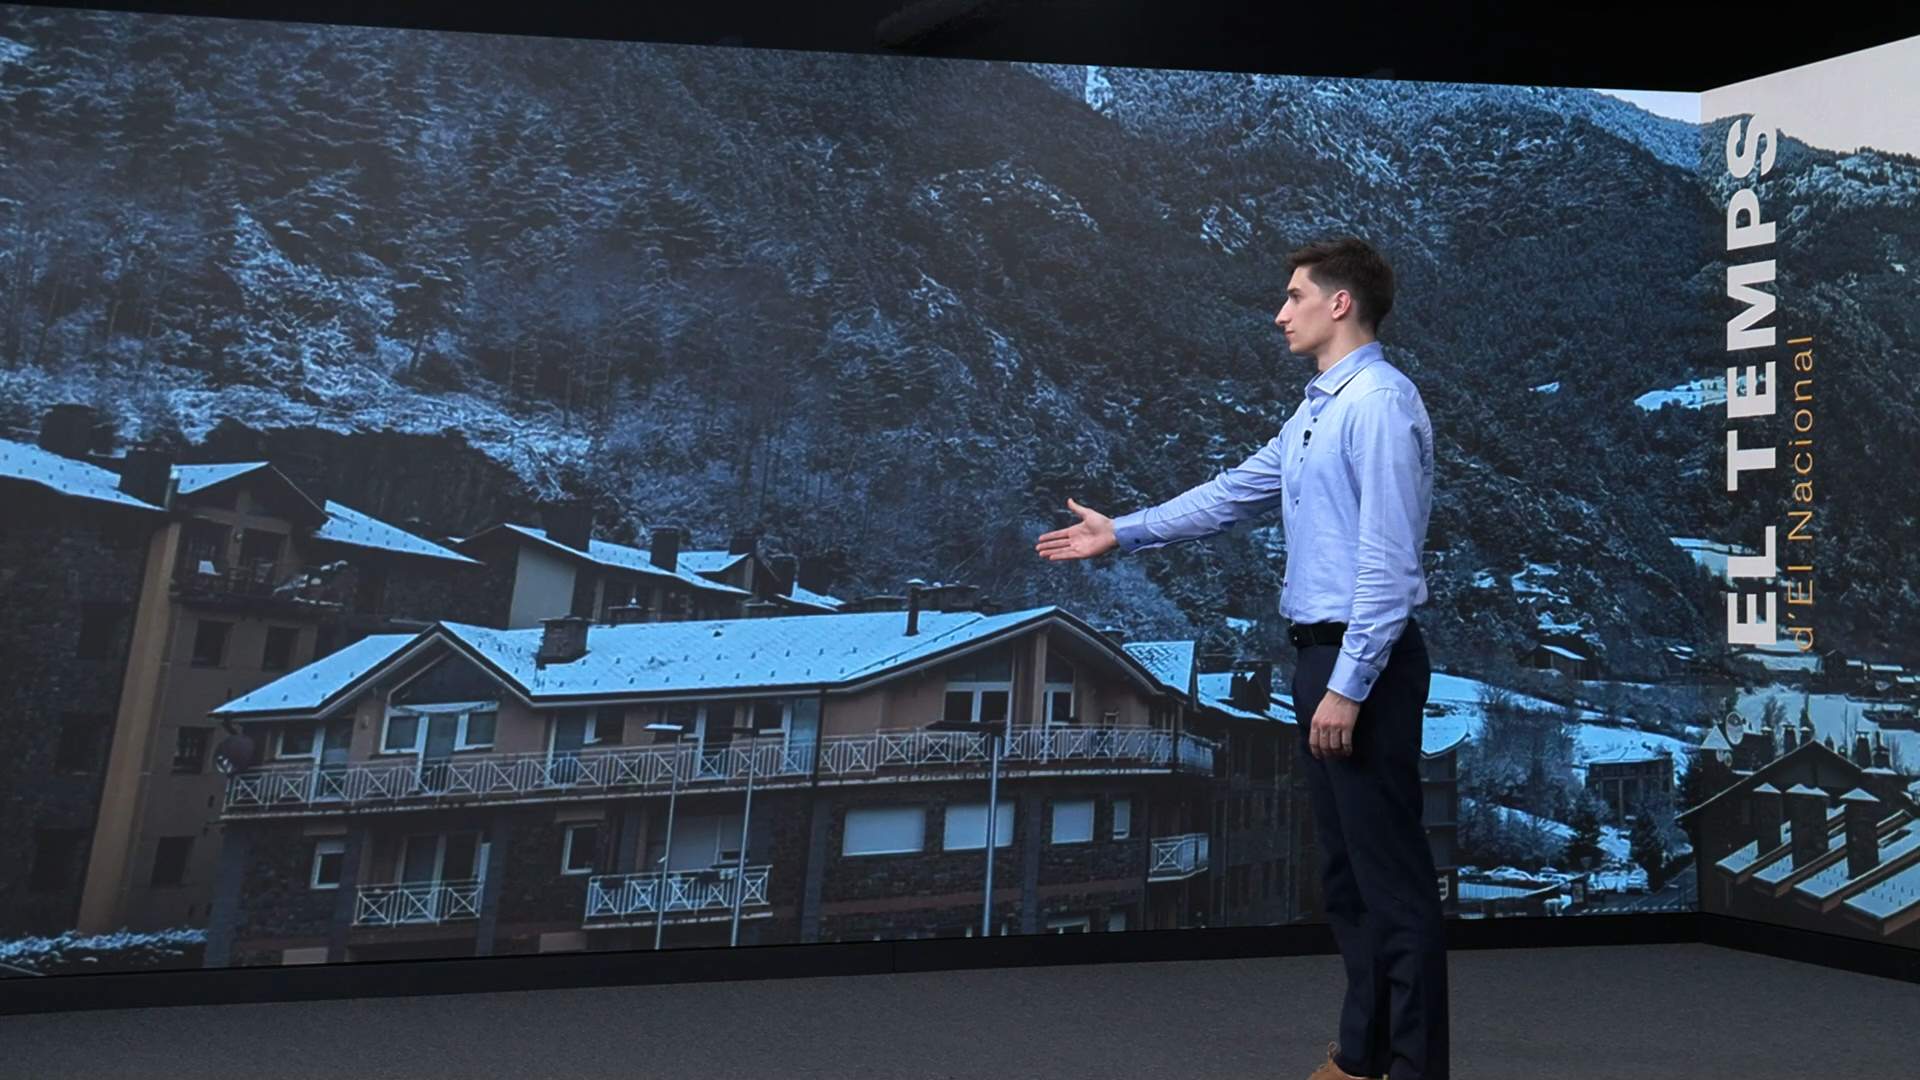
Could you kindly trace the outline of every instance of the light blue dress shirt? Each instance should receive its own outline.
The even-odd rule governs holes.
[[[1328,688],[1358,701],[1367,697],[1413,609],[1429,596],[1420,559],[1430,516],[1434,455],[1432,427],[1420,395],[1409,379],[1385,360],[1377,341],[1359,347],[1310,381],[1301,404],[1275,437],[1240,464],[1166,502],[1113,519],[1120,550],[1124,554],[1212,536],[1279,507],[1287,540],[1287,559],[1279,610],[1292,623],[1345,622],[1347,628]]]

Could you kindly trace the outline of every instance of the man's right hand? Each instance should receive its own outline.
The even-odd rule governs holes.
[[[1062,561],[1096,557],[1116,548],[1118,544],[1112,519],[1081,505],[1069,498],[1067,508],[1082,519],[1079,523],[1068,528],[1046,533],[1038,538],[1036,552],[1050,561]]]

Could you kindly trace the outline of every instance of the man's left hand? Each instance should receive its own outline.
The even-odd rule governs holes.
[[[1353,738],[1361,703],[1329,689],[1321,699],[1312,717],[1309,742],[1311,751],[1316,758],[1323,759],[1351,756],[1353,748]]]

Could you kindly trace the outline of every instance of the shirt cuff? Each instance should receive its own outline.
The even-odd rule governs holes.
[[[1365,663],[1343,651],[1338,657],[1327,683],[1327,688],[1355,701],[1365,701],[1382,669],[1378,666]]]
[[[1144,512],[1136,511],[1114,519],[1115,536],[1120,554],[1130,554],[1150,539],[1143,524]]]

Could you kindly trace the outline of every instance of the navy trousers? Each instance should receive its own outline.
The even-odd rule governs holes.
[[[1339,650],[1337,646],[1310,646],[1299,650],[1293,689],[1299,723],[1300,759],[1307,772],[1321,862],[1325,913],[1335,933],[1349,977],[1341,1015],[1336,1064],[1350,1074],[1396,1080],[1447,1080],[1449,1051],[1444,920],[1436,869],[1422,823],[1423,797],[1419,771],[1422,719],[1431,679],[1430,661],[1416,624],[1410,619],[1358,714],[1350,757],[1315,759],[1309,750],[1310,720],[1323,696]]]

